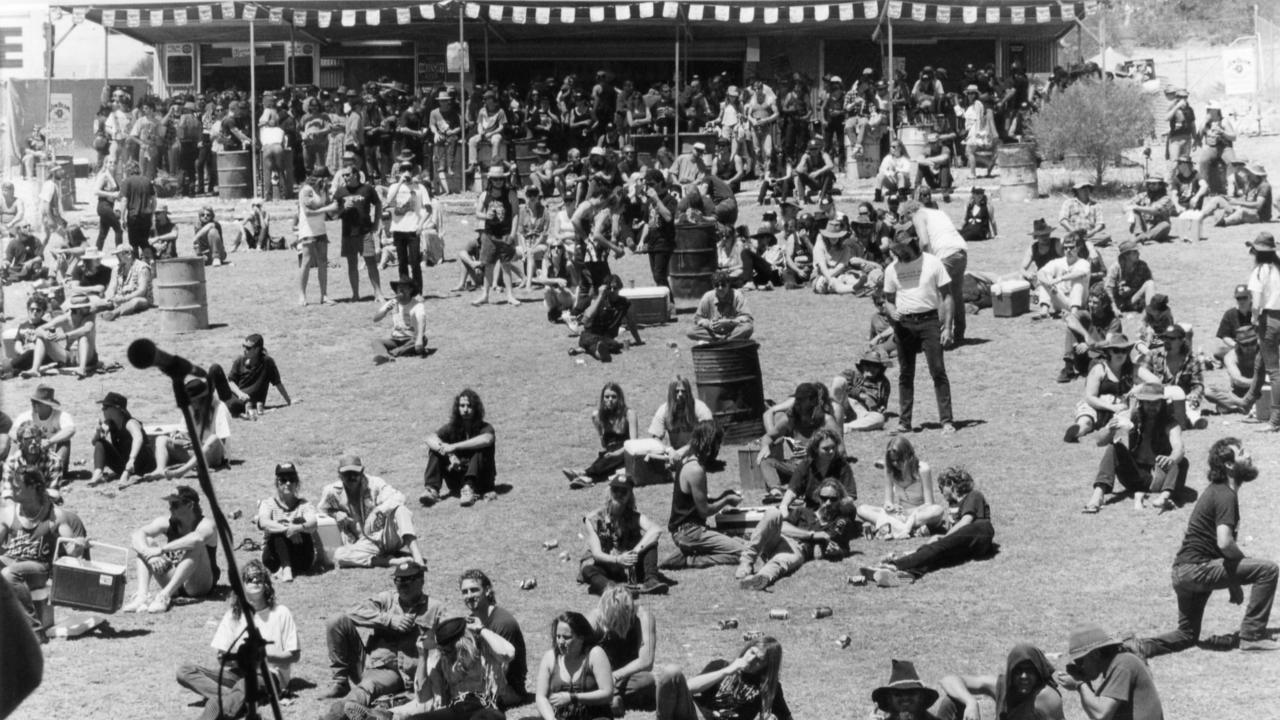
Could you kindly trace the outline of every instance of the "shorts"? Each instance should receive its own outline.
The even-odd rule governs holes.
[[[378,253],[377,244],[373,233],[364,233],[359,235],[349,236],[343,236],[342,240],[341,257],[376,257]]]
[[[1087,418],[1093,421],[1095,427],[1099,427],[1110,422],[1112,413],[1105,411],[1099,411],[1092,406],[1085,400],[1080,400],[1077,404],[1075,412],[1076,419]],[[1100,400],[1107,403],[1117,403],[1120,399],[1113,395],[1107,394],[1099,397]]]
[[[307,238],[299,239],[299,263],[301,267],[304,263],[309,267],[318,267],[322,264],[327,265],[329,241],[326,234]]]
[[[497,262],[504,263],[513,261],[517,255],[513,244],[494,239],[489,233],[481,233],[481,247],[480,256],[481,262],[487,265]]]

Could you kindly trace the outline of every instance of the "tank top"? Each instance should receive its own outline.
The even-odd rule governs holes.
[[[619,637],[603,629],[598,630],[597,639],[597,645],[603,649],[610,662],[610,666],[615,669],[623,667],[638,657],[643,641],[643,636],[640,620],[637,615],[633,620],[624,637]]]
[[[622,446],[625,441],[629,438],[630,432],[628,416],[624,413],[612,422],[605,422],[602,418],[600,422],[602,428],[601,437],[602,446],[609,451]]]
[[[49,565],[53,559],[57,534],[57,514],[52,504],[48,504],[32,527],[25,528],[19,517],[16,503],[9,512],[12,520],[8,536],[3,547],[3,555],[13,561],[31,561]]]
[[[1047,252],[1040,252],[1038,249],[1039,243],[1033,241],[1030,248],[1032,260],[1037,269],[1043,268],[1045,264],[1059,257],[1056,252],[1052,243]]]
[[[678,477],[673,485],[672,500],[668,526],[669,530],[673,532],[685,524],[706,527],[706,520],[700,515],[691,493],[684,491]],[[682,469],[692,463],[696,463],[696,460],[686,460]]]
[[[217,545],[209,545],[205,542],[204,547],[208,555],[208,559],[212,574],[213,584],[217,583],[220,578],[220,568],[217,563]],[[174,520],[170,519],[169,524],[165,531],[166,540],[171,542],[187,534],[181,531]],[[166,557],[175,565],[181,561],[185,553],[178,551],[171,553],[166,553]],[[197,518],[197,523],[202,519],[202,516]]]
[[[598,687],[588,661],[584,661],[575,677],[566,680],[562,678],[561,663],[557,658],[548,686],[548,696],[558,692],[580,694],[595,691]],[[579,703],[570,703],[557,710],[556,717],[568,720],[579,720],[612,717],[609,705],[586,705]]]
[[[1104,374],[1099,383],[1099,395],[1111,395],[1117,397],[1125,396],[1133,387],[1132,373],[1132,364],[1127,361],[1122,368],[1118,378],[1113,378],[1109,367],[1101,359],[1095,362],[1103,366]]]
[[[923,484],[923,480],[918,480],[905,487],[894,482],[894,496],[898,498],[904,510],[910,510],[923,506],[925,499]]]

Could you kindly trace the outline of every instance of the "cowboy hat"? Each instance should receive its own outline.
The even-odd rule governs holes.
[[[112,391],[106,393],[102,399],[97,402],[105,409],[110,407],[122,410],[127,410],[127,406],[128,402],[126,397],[119,393]]]
[[[1264,166],[1260,163],[1255,161],[1250,163],[1246,167],[1246,171],[1251,174],[1258,177],[1266,177],[1267,173]]]
[[[1260,232],[1252,241],[1246,242],[1246,246],[1250,247],[1256,251],[1276,251],[1276,242],[1274,236],[1268,232]]]
[[[882,353],[876,349],[870,349],[860,357],[856,364],[859,368],[865,364],[877,365],[883,368],[887,367],[887,363]]]
[[[842,223],[833,220],[827,222],[820,233],[823,237],[831,239],[842,239],[850,236],[850,229]]]
[[[939,694],[936,690],[928,687],[921,682],[912,662],[897,660],[891,660],[891,675],[887,684],[875,689],[872,693],[872,700],[884,711],[889,712],[887,703],[892,693],[899,692],[916,692],[924,696],[923,706],[928,707],[938,700]]]
[[[1139,401],[1161,401],[1165,400],[1164,387],[1161,383],[1144,383],[1135,389],[1134,394],[1135,399]]]
[[[532,150],[533,154],[537,156],[547,156],[551,154],[550,150],[545,143],[539,142]]]
[[[1139,244],[1134,240],[1128,239],[1119,243],[1118,248],[1119,255],[1123,255],[1130,252],[1139,252]]]
[[[969,93],[980,94],[980,88],[975,84],[970,84],[965,87],[964,93]]]
[[[54,390],[51,386],[40,384],[36,389],[30,399],[34,402],[40,403],[52,408],[57,409],[61,408],[60,402],[56,400]]]
[[[450,101],[454,98],[446,91],[441,91],[436,94],[435,99],[437,102],[446,101]]]
[[[1052,233],[1052,229],[1043,218],[1038,218],[1033,223],[1033,227],[1030,234],[1034,237],[1038,238],[1045,237],[1050,237]]]
[[[506,179],[507,173],[505,169],[497,165],[495,165],[488,168],[486,177],[491,180],[498,179]]]
[[[726,95],[729,97],[740,97],[740,92],[738,86],[730,86],[726,91]],[[838,79],[834,80],[838,82]]]
[[[1090,623],[1080,625],[1074,628],[1069,635],[1067,655],[1073,663],[1078,661],[1093,651],[1112,646],[1121,645],[1122,641],[1105,630],[1100,625]]]

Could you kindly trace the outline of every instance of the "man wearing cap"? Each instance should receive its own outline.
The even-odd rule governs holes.
[[[127,397],[111,390],[98,403],[101,407],[102,418],[95,431],[93,439],[93,471],[89,485],[97,484],[106,476],[113,475],[119,477],[122,486],[130,484],[134,476],[141,476],[153,472],[156,466],[153,446],[148,443],[142,423],[129,414]]]
[[[1208,182],[1198,174],[1190,156],[1185,154],[1176,158],[1176,164],[1170,176],[1168,183],[1176,212],[1180,214],[1190,211],[1200,210],[1209,190]]]
[[[676,184],[687,187],[696,183],[704,177],[712,173],[706,161],[707,148],[705,144],[699,141],[693,144],[690,152],[678,156],[672,166],[668,171],[668,175]]]
[[[358,263],[363,259],[368,277],[375,294],[375,300],[380,303],[384,300],[377,262],[377,249],[374,234],[375,219],[381,215],[383,203],[378,193],[366,182],[358,171],[349,170],[345,173],[344,184],[334,195],[334,202],[338,205],[342,228],[341,254],[346,260],[348,278],[352,294],[351,302],[360,301]]]
[[[917,356],[923,350],[933,382],[943,434],[953,434],[956,430],[953,423],[950,386],[942,348],[951,341],[951,317],[955,308],[946,267],[936,256],[923,252],[913,226],[898,230],[889,248],[896,259],[885,270],[884,284],[885,310],[893,324],[899,358],[899,421],[896,433],[911,432],[914,403],[914,384]]]
[[[335,551],[334,560],[339,567],[384,567],[407,559],[425,565],[418,543],[411,513],[405,505],[405,495],[381,478],[367,474],[359,456],[347,454],[339,458],[338,470],[339,480],[323,487],[317,511],[334,519],[344,536],[344,544]]]
[[[168,611],[175,597],[202,598],[212,591],[221,575],[217,561],[218,539],[214,519],[204,516],[200,506],[200,495],[190,486],[180,485],[163,498],[168,504],[169,512],[153,519],[132,534],[131,545],[136,554],[137,592],[132,600],[121,608],[121,612],[163,613]],[[160,590],[153,596],[148,596],[152,578]]]
[[[126,245],[119,245],[115,252],[117,263],[106,294],[110,309],[103,311],[99,316],[108,321],[114,321],[117,317],[145,312],[154,305],[152,265],[144,258],[137,258],[130,247]]]
[[[1158,382],[1143,383],[1133,391],[1138,405],[1127,419],[1118,413],[1103,427],[1097,440],[1097,446],[1106,448],[1093,483],[1092,496],[1082,511],[1086,514],[1097,514],[1107,493],[1111,493],[1117,480],[1134,498],[1134,510],[1142,510],[1147,493],[1156,495],[1149,506],[1163,513],[1175,508],[1173,495],[1182,489],[1189,465],[1182,436],[1182,427],[1172,407],[1166,401],[1166,388]],[[1127,442],[1122,442],[1116,435],[1128,431]]]
[[[1260,162],[1250,162],[1244,170],[1249,182],[1244,189],[1242,197],[1236,198],[1217,197],[1215,202],[1205,204],[1205,212],[1213,226],[1231,226],[1249,223],[1263,223],[1271,221],[1273,200],[1272,189],[1267,179],[1267,172]]]
[[[938,720],[939,716],[930,711],[941,696],[938,691],[922,683],[912,661],[891,660],[891,675],[887,684],[877,688],[871,693],[871,698],[881,713],[896,720]]]
[[[1142,312],[1150,302],[1156,291],[1150,268],[1140,257],[1140,250],[1136,240],[1125,240],[1120,243],[1117,263],[1108,270],[1104,283],[1114,311],[1117,316],[1127,312]]]
[[[1073,196],[1064,201],[1059,214],[1058,224],[1067,232],[1080,231],[1085,233],[1085,239],[1097,247],[1103,247],[1109,245],[1111,241],[1110,235],[1104,233],[1106,226],[1100,219],[1096,202],[1091,197],[1093,182],[1082,180],[1073,184]]]
[[[39,429],[43,439],[41,443],[44,449],[53,449],[60,458],[61,469],[64,473],[69,464],[70,454],[70,442],[76,431],[76,427],[73,417],[62,409],[60,402],[56,399],[54,390],[51,386],[40,384],[31,397],[31,410],[20,413],[13,420],[10,436],[15,443],[19,440],[18,432],[27,422]]]
[[[1148,176],[1144,181],[1144,191],[1135,196],[1123,209],[1129,214],[1129,229],[1138,243],[1143,244],[1154,242],[1168,242],[1172,231],[1171,220],[1174,210],[1174,203],[1168,193],[1165,179],[1157,176]]]
[[[1174,560],[1172,576],[1178,607],[1178,627],[1174,631],[1137,641],[1146,658],[1181,651],[1194,645],[1200,639],[1204,610],[1214,590],[1228,589],[1231,604],[1243,603],[1243,585],[1253,585],[1238,636],[1238,648],[1242,651],[1280,651],[1280,643],[1267,638],[1267,626],[1280,572],[1275,561],[1246,557],[1236,542],[1240,520],[1239,491],[1260,474],[1252,458],[1238,438],[1226,437],[1217,440],[1209,450],[1208,487],[1203,490],[1190,516],[1181,546]],[[1216,636],[1206,643],[1211,649],[1229,649],[1236,638]]]
[[[1091,720],[1105,720],[1109,718],[1129,718],[1133,720],[1163,720],[1165,716],[1159,695],[1147,664],[1129,649],[1123,641],[1096,624],[1086,623],[1075,627],[1070,633],[1066,655],[1069,661],[1065,670],[1055,674],[1054,678],[1064,690],[1077,692],[1084,713]]]
[[[825,151],[821,140],[815,139],[808,143],[807,151],[794,164],[794,195],[800,203],[812,202],[811,192],[817,190],[819,202],[831,196],[835,180],[835,165],[830,154]]]
[[[424,593],[426,566],[420,562],[409,561],[397,565],[392,574],[394,589],[383,591],[357,604],[346,612],[330,618],[326,624],[326,638],[333,681],[321,696],[325,698],[343,698],[332,717],[342,717],[342,711],[349,704],[369,708],[377,698],[398,693],[412,687],[424,652],[436,648],[444,604]],[[370,633],[367,641],[362,639],[362,631]]]

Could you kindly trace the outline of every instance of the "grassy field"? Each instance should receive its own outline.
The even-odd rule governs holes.
[[[548,622],[561,609],[589,610],[594,600],[574,581],[575,567],[541,545],[552,538],[577,556],[581,516],[604,500],[604,489],[569,492],[558,468],[586,464],[598,447],[588,417],[603,381],[617,379],[646,426],[673,374],[693,375],[684,316],[679,323],[641,331],[646,343],[608,364],[574,362],[564,327],[547,324],[541,305],[472,307],[461,297],[429,301],[431,357],[375,368],[370,361],[373,303],[297,307],[292,253],[233,255],[234,265],[208,271],[211,331],[159,339],[156,312],[105,324],[99,336],[103,358],[124,362],[126,344],[142,335],[203,364],[231,361],[245,333],[263,332],[296,404],[233,426],[232,468],[213,477],[225,510],[245,513],[234,525],[237,536],[258,536],[250,521],[258,500],[271,493],[274,463],[297,462],[308,498],[335,478],[337,456],[348,449],[361,454],[369,470],[416,497],[426,459],[423,437],[447,417],[452,397],[465,386],[479,391],[498,434],[499,483],[511,486],[497,501],[461,509],[454,500],[414,512],[430,567],[426,588],[458,612],[457,576],[465,567],[482,567],[496,580],[498,599],[524,624],[532,666],[549,647]],[[869,692],[887,679],[890,658],[913,659],[927,682],[947,673],[998,673],[1012,644],[1029,640],[1051,653],[1062,652],[1071,626],[1090,620],[1122,633],[1148,634],[1173,627],[1177,615],[1168,572],[1190,508],[1157,517],[1118,503],[1096,516],[1080,515],[1102,450],[1060,441],[1083,384],[1057,385],[1062,328],[1058,323],[993,318],[989,310],[969,318],[970,344],[946,356],[960,433],[944,438],[935,428],[911,436],[920,455],[936,467],[966,465],[991,503],[1001,551],[995,559],[934,574],[917,584],[892,590],[849,586],[858,564],[915,543],[857,542],[852,560],[808,565],[766,593],[739,591],[729,568],[681,572],[670,596],[645,599],[658,618],[658,661],[695,666],[734,653],[744,630],[765,630],[784,645],[783,682],[797,718],[862,717],[870,708]],[[184,661],[213,662],[208,642],[225,605],[208,601],[157,615],[112,616],[110,632],[47,645],[45,684],[15,717],[194,718],[193,697],[173,682],[173,670]],[[782,399],[802,380],[827,380],[853,363],[865,344],[870,301],[781,291],[751,294],[767,398]],[[1194,650],[1153,662],[1167,717],[1269,717],[1280,700],[1276,658]],[[1242,245],[1257,229],[1215,230],[1208,242],[1143,248],[1162,290],[1170,294],[1176,319],[1194,324],[1198,344],[1208,349],[1218,319],[1251,264]],[[386,570],[344,570],[276,588],[296,617],[303,641],[299,697],[285,709],[286,717],[315,718],[323,706],[314,687],[328,680],[323,624],[328,616],[391,584]],[[1280,446],[1230,415],[1188,435],[1192,487],[1204,487],[1205,451],[1221,435],[1243,436],[1263,474],[1243,495],[1241,538],[1246,554],[1274,558],[1280,554],[1275,517]],[[61,376],[50,381],[84,430],[73,441],[73,458],[86,459],[95,400],[108,390],[123,392],[143,422],[176,422],[165,381],[158,373],[130,369],[81,381]],[[131,529],[166,510],[161,498],[175,483],[159,482],[122,489],[71,484],[66,497],[97,539],[124,545]],[[1017,268],[1033,218],[1056,219],[1060,197],[995,207],[1003,237],[971,247],[969,268],[1004,273]],[[871,465],[888,437],[874,432],[847,438],[862,499],[880,498],[884,479]],[[1209,603],[1206,633],[1236,630],[1242,609],[1227,604],[1224,592]],[[640,509],[665,525],[671,488],[661,485],[638,490]],[[10,414],[23,410],[36,381],[13,380],[0,387]],[[937,413],[921,366],[916,423],[933,423]],[[646,259],[629,256],[614,266],[625,279],[648,282]],[[474,230],[469,218],[453,214],[446,235],[451,252]],[[713,493],[737,484],[736,448],[725,448],[729,468],[711,479]],[[427,271],[428,289],[444,290],[456,283],[456,263]],[[1123,225],[1118,201],[1105,202],[1111,229]],[[743,631],[718,631],[716,619],[739,617]],[[813,621],[809,612],[816,605],[832,605],[834,617]],[[346,295],[346,278],[331,270],[335,297]],[[1066,698],[1068,718],[1084,718],[1076,698]],[[791,620],[768,620],[774,607],[789,608]],[[536,591],[518,590],[521,578],[538,578]],[[754,224],[761,210],[749,204],[742,220]],[[531,705],[510,713],[514,719],[537,715]],[[960,197],[945,209],[957,218],[964,208]],[[1266,149],[1245,147],[1248,157],[1265,159]],[[835,642],[845,632],[854,638],[847,650]],[[1225,383],[1220,370],[1208,382]]]

